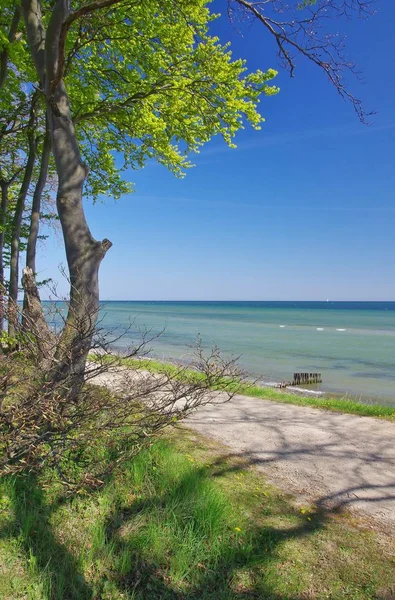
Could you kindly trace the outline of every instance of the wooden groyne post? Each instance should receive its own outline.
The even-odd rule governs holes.
[[[293,383],[292,381],[291,385],[312,384],[318,383],[322,383],[322,378],[320,373],[294,373]]]

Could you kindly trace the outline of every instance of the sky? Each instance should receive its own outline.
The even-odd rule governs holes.
[[[116,201],[109,199],[95,205],[86,197],[85,210],[95,239],[109,238],[114,244],[102,264],[100,274],[100,295],[105,300],[395,300],[395,121],[394,108],[395,86],[395,54],[393,50],[393,24],[395,20],[395,3],[388,0],[376,0],[377,14],[367,20],[338,23],[337,30],[347,33],[348,54],[357,61],[363,74],[364,83],[349,79],[352,91],[363,100],[366,109],[378,111],[367,126],[360,123],[351,106],[341,99],[322,71],[299,57],[294,78],[281,69],[274,83],[280,87],[279,95],[261,100],[260,111],[266,120],[259,132],[247,128],[236,137],[237,149],[230,149],[219,139],[212,140],[193,160],[196,166],[188,171],[184,179],[177,179],[161,166],[151,162],[145,169],[126,175],[135,185],[135,192]],[[279,67],[274,44],[259,24],[243,24],[238,30],[228,22],[224,1],[214,0],[212,9],[224,15],[211,26],[223,42],[231,41],[234,57],[246,58],[250,70]],[[51,277],[59,283],[59,293],[66,293],[67,285],[59,270],[66,263],[60,236],[52,236],[38,252],[39,279]]]

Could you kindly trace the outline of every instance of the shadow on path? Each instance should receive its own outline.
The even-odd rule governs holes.
[[[199,432],[224,443],[231,448],[230,457],[237,456],[246,460],[269,476],[276,485],[296,494],[305,494],[323,508],[353,507],[395,530],[395,423],[376,419],[320,410],[316,408],[294,406],[239,396],[225,406],[213,408],[209,406],[196,413],[189,421],[188,425]]]

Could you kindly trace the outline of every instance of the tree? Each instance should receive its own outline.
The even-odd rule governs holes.
[[[4,10],[6,26],[1,36],[0,73],[1,100],[23,94],[36,98],[36,116],[44,126],[48,143],[34,176],[37,202],[41,195],[49,144],[51,144],[58,181],[57,208],[63,232],[70,278],[70,312],[53,360],[52,377],[56,380],[68,376],[70,367],[81,382],[98,308],[98,272],[100,264],[111,244],[108,240],[96,241],[92,236],[85,218],[82,202],[83,192],[94,197],[106,192],[118,197],[127,187],[122,178],[122,170],[143,167],[147,159],[155,158],[178,176],[190,165],[188,155],[218,133],[231,146],[233,136],[246,122],[258,129],[262,120],[256,109],[260,94],[271,95],[278,90],[268,83],[276,74],[274,70],[246,75],[244,61],[232,61],[228,45],[223,46],[209,34],[211,15],[204,0],[150,0],[145,3],[129,0],[75,0],[71,6],[67,0],[21,0],[6,0]],[[303,0],[288,6],[281,0],[258,2],[229,0],[229,14],[233,20],[237,15],[258,20],[274,38],[280,55],[292,76],[295,54],[302,54],[323,69],[341,95],[351,101],[361,119],[366,115],[361,104],[348,90],[342,79],[343,70],[355,71],[355,65],[345,60],[342,43],[322,25],[331,16],[347,16],[349,11],[368,12],[371,0]],[[29,145],[25,143],[23,179],[28,175]],[[16,122],[27,130],[30,118],[17,113]],[[37,230],[37,210],[33,210],[31,233],[33,241]],[[123,169],[117,169],[115,154],[121,154],[124,160]],[[19,216],[15,213],[14,228],[16,235]],[[28,263],[34,266],[32,251]],[[82,322],[87,330],[81,335]]]
[[[29,105],[24,94],[18,94],[11,99],[9,95],[5,94],[0,89],[0,97],[3,96],[4,100],[1,104],[0,117],[0,182],[2,199],[1,199],[0,222],[0,278],[1,298],[0,302],[1,308],[1,330],[3,325],[3,299],[5,287],[6,246],[8,241],[11,250],[11,240],[15,241],[15,220],[20,229],[21,223],[15,218],[17,205],[23,208],[29,180],[29,172],[32,166],[32,160],[30,160],[30,166],[27,170],[29,162],[27,158],[29,153],[28,148],[29,139],[26,135],[26,122],[31,125]],[[16,200],[19,196],[19,204]]]
[[[97,242],[92,236],[85,218],[82,203],[83,190],[89,170],[83,159],[90,152],[99,156],[112,185],[121,189],[112,151],[122,151],[126,167],[141,167],[148,158],[155,157],[178,175],[189,164],[186,156],[218,133],[229,143],[245,120],[257,128],[262,120],[256,109],[259,95],[277,92],[268,82],[276,75],[273,70],[246,75],[243,61],[232,61],[229,49],[208,34],[209,12],[203,0],[177,3],[177,13],[174,3],[153,1],[143,5],[123,0],[104,0],[87,4],[77,2],[72,12],[66,0],[58,0],[54,3],[35,0],[22,0],[22,12],[29,52],[35,71],[29,83],[45,101],[50,136],[58,179],[57,208],[63,232],[70,277],[70,311],[54,358],[53,379],[64,378],[71,363],[76,376],[82,377],[91,340],[89,335],[81,335],[81,322],[93,333],[93,315],[98,311],[98,271],[100,263],[111,244],[108,240]],[[71,351],[73,360],[63,360]],[[18,64],[10,71],[18,71]]]
[[[17,312],[16,308],[18,293],[19,253],[22,219],[27,196],[33,175],[34,168],[36,160],[37,142],[36,131],[37,122],[36,115],[36,94],[32,95],[30,106],[29,119],[27,124],[26,133],[28,145],[27,152],[27,159],[24,168],[23,175],[15,206],[12,224],[10,271],[9,298],[8,320],[9,324],[9,333],[11,337],[14,337],[16,330],[16,318]]]
[[[40,109],[38,93],[25,94],[20,88],[10,103],[6,101],[0,103],[3,109],[0,113],[0,149],[0,184],[2,192],[2,199],[0,215],[0,281],[4,293],[6,289],[4,272],[6,267],[10,268],[8,301],[10,305],[9,333],[13,337],[15,325],[12,315],[12,307],[16,308],[19,280],[19,257],[21,249],[27,249],[27,264],[35,270],[35,257],[37,241],[39,237],[38,226],[39,216],[49,219],[54,215],[40,212],[42,201],[47,201],[53,177],[53,166],[49,164],[48,137],[45,130],[45,120]],[[3,90],[0,90],[0,98],[6,100],[3,95]],[[27,238],[27,246],[23,242]],[[0,330],[3,325],[2,320]]]

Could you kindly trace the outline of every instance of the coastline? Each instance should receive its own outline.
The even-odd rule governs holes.
[[[395,421],[395,406],[385,405],[375,402],[363,402],[359,399],[354,399],[347,395],[337,395],[323,393],[319,396],[309,393],[309,390],[291,388],[287,389],[276,387],[276,382],[267,382],[263,386],[262,381],[252,380],[247,377],[246,381],[237,385],[237,395],[244,396],[299,406],[306,406],[336,412],[361,416],[374,417],[386,420]],[[158,361],[156,357],[150,356],[145,356],[138,358],[128,358],[120,352],[115,351],[104,358],[110,362],[114,361],[114,366],[128,367],[132,370],[141,370],[156,374],[170,371],[175,378],[181,378],[186,368],[188,375],[200,376],[198,372],[192,368],[191,364],[184,361],[170,359]],[[91,354],[90,359],[95,361],[95,355]]]
[[[386,303],[242,302],[150,302],[124,301],[103,303],[101,307],[101,327],[108,335],[108,342],[125,332],[122,340],[114,339],[114,345],[125,351],[140,339],[141,332],[148,329],[155,338],[150,345],[153,357],[160,361],[188,360],[188,353],[199,337],[208,350],[217,344],[224,356],[240,356],[239,365],[255,379],[267,384],[293,380],[293,372],[322,372],[323,384],[318,387],[300,386],[304,389],[320,391],[326,396],[348,397],[368,403],[395,405],[395,366],[393,352],[395,333],[395,303]]]
[[[288,385],[284,386],[282,381],[276,380],[273,378],[261,375],[257,377],[249,371],[245,370],[246,379],[253,386],[264,389],[272,389],[284,394],[289,393],[299,396],[305,396],[314,398],[344,400],[370,406],[376,405],[390,408],[395,410],[395,394],[392,404],[382,402],[380,396],[374,397],[362,394],[354,394],[346,390],[342,391],[335,391],[320,389],[320,384],[312,384],[308,387],[304,387]],[[146,356],[139,357],[139,360],[149,360],[158,363],[184,367],[191,367],[191,361],[184,359],[179,359],[172,357],[168,357],[151,354],[150,356]],[[118,353],[122,358],[122,351],[119,349]]]

